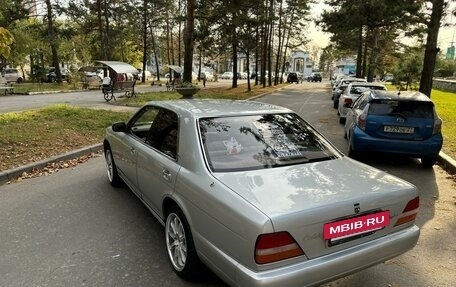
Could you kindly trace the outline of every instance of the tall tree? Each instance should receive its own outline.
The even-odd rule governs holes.
[[[432,0],[432,11],[431,16],[427,24],[427,39],[425,47],[425,51],[423,63],[423,69],[421,75],[419,91],[425,94],[429,97],[431,96],[433,77],[436,61],[436,57],[439,50],[437,46],[437,42],[440,25],[443,14],[447,5],[444,0]]]
[[[52,9],[51,0],[45,0],[47,16],[46,18],[47,26],[47,30],[49,42],[51,48],[52,58],[52,64],[55,69],[56,77],[56,79],[58,83],[62,83],[62,74],[61,74],[59,58],[58,53],[58,45],[55,33],[53,10]]]
[[[187,16],[185,29],[184,36],[184,46],[185,50],[184,57],[184,72],[183,81],[191,83],[192,81],[193,54],[194,46],[193,48],[194,40],[193,42],[194,22],[195,0],[187,0]]]

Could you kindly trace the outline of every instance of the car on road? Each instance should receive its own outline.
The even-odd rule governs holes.
[[[375,152],[384,152],[404,155],[421,159],[422,167],[432,167],[436,162],[443,143],[441,131],[442,121],[438,116],[433,103],[430,98],[419,92],[391,92],[375,90],[370,90],[363,93],[353,104],[347,113],[344,129],[344,134],[349,143],[348,156],[355,156],[360,153]]]
[[[316,72],[311,73],[307,78],[307,81],[310,82],[320,82],[322,81],[322,77],[320,73]]]
[[[348,108],[362,93],[368,90],[382,90],[386,91],[387,89],[385,85],[376,83],[360,82],[354,82],[349,84],[339,98],[338,108],[339,122],[344,124]]]
[[[292,82],[298,83],[299,79],[298,74],[294,72],[289,72],[291,73],[288,73],[287,79],[287,83],[294,83]]]
[[[183,278],[190,279],[200,272],[202,262],[231,286],[304,286],[326,282],[388,260],[413,248],[419,238],[419,229],[414,222],[419,206],[419,199],[415,185],[346,157],[304,120],[291,110],[274,105],[250,101],[192,100],[153,101],[144,106],[126,122],[115,123],[106,129],[103,145],[109,182],[114,186],[126,184],[148,208],[164,227],[164,240],[168,256],[174,271]]]

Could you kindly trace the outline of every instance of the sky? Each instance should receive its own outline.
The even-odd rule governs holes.
[[[451,46],[451,41],[456,47],[456,16],[448,15],[444,21],[450,25],[440,28],[438,41],[440,49],[445,52],[447,48]],[[324,32],[318,27],[316,27],[314,21],[312,22],[308,31],[309,33],[308,37],[311,41],[311,45],[315,45],[321,48],[326,47],[329,43],[330,34]],[[318,3],[311,5],[311,15],[313,15],[313,20],[321,14],[325,7],[323,0],[319,0]],[[452,2],[450,8],[455,8],[456,4]]]

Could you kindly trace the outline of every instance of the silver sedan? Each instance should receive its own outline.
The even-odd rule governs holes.
[[[179,100],[147,103],[128,122],[115,123],[106,130],[104,146],[109,181],[114,186],[125,184],[133,191],[165,228],[164,240],[172,267],[178,275],[189,280],[200,272],[202,262],[231,286],[304,286],[320,284],[360,270],[397,256],[413,248],[419,238],[419,229],[414,223],[419,207],[419,200],[416,187],[405,181],[344,156],[304,120],[289,109],[256,102],[205,100]]]

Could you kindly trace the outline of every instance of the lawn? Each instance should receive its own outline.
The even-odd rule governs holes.
[[[131,115],[128,113],[122,113],[104,110],[100,110],[80,108],[64,105],[55,105],[41,109],[14,113],[0,114],[0,156],[1,160],[0,165],[0,171],[6,170],[26,164],[44,159],[93,144],[100,143],[103,137],[104,128],[116,121],[124,121]]]
[[[456,93],[437,90],[432,90],[431,98],[435,104],[438,115],[440,116],[443,122],[442,127],[442,132],[444,139],[443,152],[449,155],[454,159],[456,159]]]

